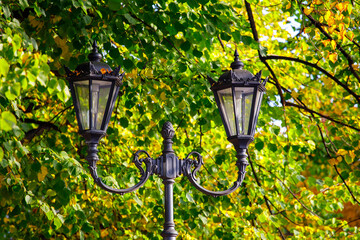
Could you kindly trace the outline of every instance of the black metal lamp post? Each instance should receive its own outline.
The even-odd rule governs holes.
[[[161,234],[165,240],[175,240],[178,234],[175,228],[173,216],[173,186],[175,179],[183,173],[196,188],[204,193],[215,197],[230,194],[240,186],[245,176],[245,169],[248,164],[246,150],[249,143],[253,141],[257,119],[265,86],[267,80],[261,81],[261,71],[254,76],[248,71],[242,69],[243,63],[239,61],[237,51],[235,51],[235,60],[231,65],[232,69],[221,76],[217,82],[208,77],[209,82],[211,83],[214,94],[229,141],[233,144],[237,152],[237,165],[239,169],[237,179],[231,187],[224,191],[210,191],[204,188],[197,182],[196,175],[203,164],[202,156],[194,151],[188,154],[186,158],[182,160],[177,157],[172,148],[172,142],[175,132],[171,123],[166,121],[161,132],[163,139],[163,150],[161,156],[154,159],[144,150],[137,151],[134,155],[133,160],[141,175],[138,183],[132,187],[125,189],[116,189],[106,185],[97,174],[96,163],[99,160],[97,146],[100,140],[105,134],[124,73],[119,75],[119,67],[112,71],[108,65],[100,62],[102,56],[98,52],[96,42],[93,43],[93,51],[89,56],[90,62],[79,65],[75,71],[66,70],[80,131],[89,146],[87,159],[89,164],[90,171],[95,183],[108,192],[122,194],[134,191],[143,186],[150,176],[155,174],[163,179],[165,191],[165,218],[164,229]],[[145,154],[146,158],[139,158],[140,154]],[[146,168],[141,167],[144,162]]]

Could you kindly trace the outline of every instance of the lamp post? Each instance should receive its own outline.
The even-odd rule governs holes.
[[[267,79],[262,81],[260,72],[254,76],[248,71],[243,69],[243,63],[239,60],[237,51],[235,51],[235,60],[231,65],[231,70],[223,74],[217,82],[208,77],[229,141],[233,144],[237,153],[237,160],[236,165],[239,169],[237,179],[231,187],[224,191],[211,191],[201,186],[196,179],[196,174],[203,164],[202,156],[197,152],[190,152],[185,159],[179,159],[172,148],[172,142],[175,132],[170,122],[165,122],[161,131],[163,139],[163,152],[158,158],[152,158],[145,150],[139,150],[134,154],[133,161],[140,172],[141,176],[138,183],[128,189],[117,189],[106,185],[97,174],[96,162],[99,160],[97,146],[100,140],[105,134],[122,80],[124,73],[119,74],[120,67],[112,71],[108,65],[100,62],[102,57],[97,48],[96,42],[94,42],[92,53],[88,55],[89,62],[81,64],[73,71],[65,67],[80,131],[88,145],[88,154],[86,158],[89,164],[90,173],[96,184],[105,190],[112,193],[123,194],[134,191],[143,186],[150,176],[155,174],[163,179],[165,199],[165,218],[164,229],[161,234],[165,240],[175,240],[178,234],[175,228],[173,213],[173,185],[176,178],[183,174],[187,177],[194,187],[204,193],[215,197],[229,194],[235,191],[241,184],[245,176],[246,168],[248,164],[246,150],[249,144],[253,139],[261,102]],[[141,159],[140,155],[145,155]]]

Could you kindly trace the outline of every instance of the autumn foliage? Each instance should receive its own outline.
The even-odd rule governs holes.
[[[106,136],[99,146],[99,173],[108,185],[123,188],[138,182],[139,173],[132,163],[132,154],[139,149],[147,150],[154,158],[161,153],[161,125],[169,119],[175,126],[174,150],[182,159],[194,149],[204,156],[205,165],[198,176],[203,186],[216,190],[226,189],[236,179],[235,152],[227,140],[206,75],[216,79],[228,68],[233,59],[233,52],[237,48],[246,69],[254,73],[260,71],[269,81],[262,105],[255,140],[248,149],[249,163],[247,175],[241,189],[228,196],[213,198],[199,192],[184,178],[179,178],[175,184],[175,221],[178,239],[357,239],[360,223],[360,171],[359,167],[360,159],[360,5],[359,1],[321,0],[306,1],[296,0],[250,0],[246,1],[188,0],[127,0],[51,1],[8,0],[0,2],[0,233],[0,239],[161,239],[163,219],[163,192],[161,180],[155,175],[137,192],[121,196],[109,194],[95,185],[89,173],[85,159],[86,145],[79,135],[63,65],[73,68],[85,61],[93,40],[97,40],[105,61],[114,68],[120,64],[126,74]]]

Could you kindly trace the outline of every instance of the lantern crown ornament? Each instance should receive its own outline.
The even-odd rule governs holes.
[[[252,73],[247,70],[243,69],[244,65],[239,59],[239,55],[237,50],[235,50],[234,57],[234,62],[231,63],[231,70],[224,73],[220,76],[217,82],[208,76],[208,80],[211,85],[211,90],[213,91],[227,135],[229,141],[234,144],[235,148],[245,149],[254,139],[255,129],[263,95],[266,90],[265,85],[268,79],[261,79],[261,71],[254,76]]]
[[[65,68],[75,110],[79,128],[79,132],[83,135],[88,143],[92,142],[97,143],[105,135],[120,87],[122,84],[124,73],[119,74],[120,66],[112,70],[110,66],[105,63],[101,62],[102,56],[98,49],[97,42],[94,40],[92,47],[93,48],[91,52],[88,56],[89,61],[78,65],[74,71],[72,71],[66,67]]]

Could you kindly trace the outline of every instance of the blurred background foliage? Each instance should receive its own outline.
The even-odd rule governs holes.
[[[360,57],[359,1],[250,0],[246,2],[233,0],[135,0],[63,0],[59,1],[43,0],[0,0],[0,239],[160,239],[163,222],[163,193],[161,180],[155,175],[137,192],[121,196],[109,194],[95,186],[87,168],[85,143],[79,135],[63,65],[73,68],[84,61],[91,48],[91,42],[96,39],[106,62],[114,68],[119,65],[126,74],[106,137],[101,141],[99,171],[105,182],[114,187],[130,186],[137,182],[139,174],[131,162],[133,153],[140,149],[146,150],[155,158],[161,154],[161,125],[169,119],[175,126],[174,150],[183,159],[192,149],[201,152],[205,162],[199,177],[203,185],[214,190],[226,189],[236,178],[235,151],[228,143],[214,99],[204,76],[209,75],[216,79],[232,62],[234,49],[238,49],[246,69],[254,73],[261,71],[270,78],[262,105],[255,141],[250,145],[248,173],[241,188],[229,196],[213,198],[196,191],[185,178],[179,178],[174,186],[175,221],[178,239],[322,239],[350,237],[356,238],[360,224],[359,191],[360,122],[359,115],[360,93],[359,61]]]

